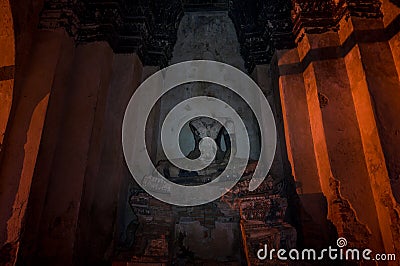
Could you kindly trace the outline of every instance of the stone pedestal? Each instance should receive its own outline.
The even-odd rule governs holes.
[[[191,207],[179,207],[166,204],[154,199],[143,191],[139,190],[134,191],[130,199],[130,204],[138,220],[133,220],[131,233],[133,238],[133,246],[120,254],[119,260],[131,261],[137,263],[151,262],[164,263],[175,263],[185,265],[189,263],[207,263],[212,262],[218,265],[241,265],[246,261],[254,261],[254,250],[260,243],[273,244],[274,246],[290,248],[296,246],[297,231],[290,225],[284,221],[287,207],[287,199],[283,196],[284,183],[282,179],[268,176],[255,192],[248,191],[249,181],[255,167],[254,163],[248,165],[245,174],[239,183],[219,200],[204,205]],[[158,255],[150,255],[149,250],[154,250]]]
[[[280,190],[279,184],[274,184],[274,180],[270,175],[259,188],[254,192],[250,192],[243,189],[239,193],[237,201],[241,219],[240,224],[243,244],[245,251],[246,260],[248,265],[287,265],[281,262],[276,258],[272,260],[262,261],[257,257],[257,251],[267,245],[269,249],[278,249],[282,248],[288,250],[296,247],[297,235],[296,229],[284,220],[287,208],[287,199],[278,194],[273,194]],[[241,181],[243,187],[247,181]]]

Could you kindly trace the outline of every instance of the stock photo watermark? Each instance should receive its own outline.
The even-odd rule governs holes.
[[[277,259],[283,261],[305,261],[330,260],[334,261],[338,260],[361,261],[396,261],[396,254],[375,253],[370,249],[346,248],[347,244],[347,240],[343,237],[338,238],[336,243],[337,247],[330,246],[327,248],[318,251],[314,249],[305,249],[299,250],[294,248],[289,250],[283,249],[273,249],[275,248],[268,249],[268,245],[264,243],[264,247],[257,251],[257,258],[262,261],[267,260],[272,260]]]
[[[255,116],[260,129],[260,153],[257,167],[249,184],[249,190],[253,191],[262,183],[270,168],[275,154],[276,144],[276,131],[274,118],[269,103],[260,88],[248,75],[236,68],[224,63],[206,60],[194,60],[172,65],[157,72],[144,81],[136,91],[130,100],[125,113],[122,130],[122,141],[124,155],[129,169],[136,182],[148,193],[159,200],[178,206],[194,206],[203,204],[216,200],[225,194],[238,182],[245,170],[249,159],[250,146],[248,132],[242,119],[236,111],[234,106],[214,97],[200,96],[187,99],[176,105],[168,114],[162,124],[161,131],[162,148],[169,162],[180,169],[188,171],[197,171],[208,167],[213,161],[216,155],[216,146],[215,139],[204,135],[199,144],[200,156],[195,159],[189,159],[182,152],[179,146],[179,133],[184,125],[193,119],[199,117],[205,117],[218,121],[226,130],[234,147],[224,170],[217,178],[205,184],[193,186],[180,185],[170,181],[155,168],[148,154],[145,140],[146,122],[154,105],[167,92],[180,85],[192,82],[206,82],[219,85],[231,90],[241,97],[251,109]]]

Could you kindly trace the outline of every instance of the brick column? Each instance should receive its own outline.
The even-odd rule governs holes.
[[[394,113],[399,113],[396,108],[388,110],[384,106],[390,103],[396,106],[400,98],[399,81],[394,62],[382,21],[379,17],[379,2],[371,1],[364,5],[357,3],[339,6],[335,2],[327,0],[319,3],[319,12],[315,12],[316,7],[301,1],[296,1],[295,10],[295,30],[298,48],[291,51],[296,59],[285,64],[279,64],[282,107],[284,112],[288,151],[296,178],[306,171],[298,167],[301,160],[294,158],[301,153],[300,142],[307,148],[309,142],[294,136],[308,123],[314,154],[310,152],[308,166],[315,164],[322,191],[328,200],[329,217],[336,227],[339,235],[348,238],[349,244],[354,247],[368,247],[379,251],[394,252],[398,245],[398,211],[393,198],[386,166],[388,165],[389,173],[399,165],[394,157],[396,147],[396,125]],[[290,119],[295,105],[302,111],[299,118]],[[299,96],[293,89],[296,85],[304,90]],[[291,52],[280,51],[280,60]],[[297,74],[289,79],[286,73]]]
[[[8,131],[4,147],[4,156],[0,173],[0,201],[1,205],[0,220],[1,244],[6,243],[14,247],[16,252],[22,232],[23,223],[25,219],[27,204],[42,135],[50,95],[53,89],[55,78],[64,65],[59,64],[59,58],[67,55],[71,57],[69,48],[73,43],[63,29],[54,31],[39,31],[36,36],[29,63],[26,67],[27,71],[16,89],[20,94],[19,100],[15,100],[15,113],[8,126]],[[15,254],[10,254],[12,261]]]
[[[347,75],[352,75],[353,73],[348,73],[343,58],[326,59],[319,56],[314,58],[304,73],[306,84],[306,90],[313,94],[315,99],[319,98],[324,132],[326,138],[327,150],[333,178],[339,182],[341,195],[348,200],[350,208],[342,213],[349,216],[348,212],[354,212],[356,220],[354,224],[348,223],[339,224],[338,233],[344,237],[355,237],[352,244],[375,248],[377,250],[382,247],[382,242],[373,194],[371,189],[369,175],[366,165],[360,131]],[[331,31],[323,34],[307,34],[298,46],[307,46],[310,50],[323,49],[327,47],[339,47],[339,36]],[[355,226],[363,230],[355,234],[351,233]],[[371,207],[365,209],[366,205]]]
[[[104,99],[104,105],[102,109],[97,109],[96,120],[93,126],[95,130],[90,147],[88,164],[85,175],[85,185],[81,203],[76,247],[74,256],[79,259],[75,262],[80,265],[99,265],[111,255],[109,248],[122,236],[116,235],[115,230],[117,222],[117,207],[123,209],[126,202],[119,202],[119,197],[126,199],[126,195],[120,195],[120,193],[128,194],[127,188],[124,184],[125,172],[128,172],[122,150],[122,122],[128,102],[134,92],[141,82],[142,74],[142,63],[136,54],[122,55],[114,55],[111,78],[107,94]]]
[[[301,53],[296,49],[289,50],[281,50],[277,52],[278,65],[279,71],[279,88],[285,132],[285,136],[288,156],[297,186],[297,192],[300,198],[301,206],[300,216],[302,229],[301,229],[305,239],[304,245],[308,246],[321,247],[331,240],[335,233],[329,228],[327,202],[328,181],[330,176],[330,171],[329,164],[322,159],[325,155],[324,151],[319,150],[324,144],[324,137],[323,132],[317,132],[318,123],[318,114],[320,115],[318,100],[315,92],[307,91],[305,82],[300,64]],[[325,196],[323,193],[323,181],[325,181]]]
[[[55,145],[52,152],[51,163],[42,168],[37,168],[37,182],[42,183],[41,188],[46,187],[42,195],[42,211],[39,220],[37,239],[32,248],[32,259],[22,262],[29,264],[50,264],[54,265],[61,264],[73,265],[73,257],[76,240],[76,234],[78,219],[84,188],[86,184],[85,176],[90,169],[88,168],[92,161],[91,148],[96,149],[100,146],[95,142],[99,131],[98,123],[99,115],[104,109],[105,101],[109,86],[113,56],[113,52],[106,42],[97,42],[76,47],[68,77],[63,85],[67,90],[64,98],[54,98],[54,105],[64,104],[63,108],[58,112],[58,119],[63,122],[59,126],[54,136],[43,139],[43,145],[47,140]],[[51,129],[53,120],[46,121],[45,127]],[[43,160],[48,154],[43,154]],[[34,210],[31,215],[35,215]]]
[[[382,20],[379,16],[370,18],[361,18],[357,16],[350,10],[350,19],[343,18],[340,22],[339,36],[341,48],[341,55],[345,61],[361,138],[367,170],[369,175],[371,189],[374,199],[384,246],[387,252],[393,252],[400,248],[398,229],[399,220],[398,215],[399,211],[395,199],[399,200],[399,161],[398,156],[400,139],[398,135],[400,123],[396,116],[399,111],[400,97],[400,81],[396,66],[395,52],[388,42],[391,38],[392,30],[388,30],[395,20],[388,18]]]
[[[400,2],[393,0],[381,0],[382,4],[382,8],[381,8],[383,15],[383,25],[385,29],[389,43],[392,52],[394,63],[395,63],[398,75],[400,76]]]
[[[0,154],[1,154],[5,132],[10,113],[13,96],[14,77],[15,65],[15,53],[14,30],[13,20],[10,5],[8,0],[0,0],[0,23],[2,26],[0,37],[0,107]]]

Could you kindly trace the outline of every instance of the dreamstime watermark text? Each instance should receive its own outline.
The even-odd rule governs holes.
[[[284,249],[273,249],[273,248],[269,250],[267,244],[262,248],[257,251],[257,256],[259,260],[272,260],[276,259],[284,261],[290,260],[294,261],[307,260],[345,260],[358,261],[362,260],[369,261],[396,261],[396,254],[376,253],[375,255],[372,250],[368,249],[346,248],[347,244],[347,240],[343,237],[337,238],[337,247],[330,246],[327,248],[318,251],[314,249],[304,249],[300,250],[296,249],[292,249],[288,250]]]

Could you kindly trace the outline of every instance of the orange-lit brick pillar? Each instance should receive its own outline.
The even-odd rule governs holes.
[[[9,0],[0,0],[0,77],[0,169],[5,147],[4,140],[11,110],[13,98],[15,63],[15,44],[13,19]],[[6,221],[9,217],[9,212],[7,216],[0,219],[0,253],[3,253],[4,248],[10,250],[11,253],[14,253],[13,248],[11,243],[5,244],[7,237]],[[7,207],[10,208],[12,199],[15,195],[12,194],[2,198],[10,197],[8,205],[0,205],[0,210],[5,211]],[[0,178],[0,200],[2,195],[6,189],[1,189],[1,185],[4,186]],[[0,256],[0,264],[2,263],[1,254]]]
[[[400,84],[390,48],[387,42],[387,33],[384,28],[381,18],[359,18],[355,16],[354,12],[350,12],[351,16],[349,19],[343,18],[340,22],[339,36],[342,54],[346,67],[358,124],[367,169],[383,242],[386,252],[399,252],[400,246],[399,208],[393,196],[397,194],[396,182],[389,184],[397,179],[393,176],[399,174],[399,160],[398,156],[400,139],[397,133],[400,128],[400,122],[396,115],[400,110]]]
[[[70,38],[68,44],[63,46],[63,53],[57,54],[58,62],[55,72],[47,71],[52,77],[52,88],[49,99],[41,137],[40,149],[37,155],[28,202],[24,219],[27,230],[23,230],[17,261],[20,265],[98,265],[111,254],[109,249],[112,245],[114,235],[117,204],[122,177],[127,172],[121,150],[120,133],[125,106],[131,95],[141,81],[142,63],[136,54],[122,55],[115,55],[106,41],[75,45]],[[43,71],[50,69],[46,66]]]
[[[332,1],[322,1],[320,12],[313,12],[315,7],[299,0],[296,6],[295,28],[298,35],[298,62],[284,62],[284,51],[280,51],[280,72],[284,69],[293,68],[290,72],[303,74],[304,86],[308,117],[300,119],[308,119],[315,153],[308,157],[310,167],[316,161],[321,188],[328,200],[329,218],[335,225],[339,235],[347,238],[352,247],[369,247],[379,251],[394,252],[398,244],[398,214],[393,199],[381,146],[374,120],[373,107],[369,101],[369,95],[366,85],[374,84],[368,79],[368,73],[376,75],[370,79],[375,82],[380,78],[379,69],[373,69],[374,54],[367,54],[369,48],[364,46],[364,55],[368,57],[360,63],[360,55],[353,48],[359,49],[356,43],[344,35],[353,36],[353,30],[344,30],[343,21],[349,21],[344,18],[340,24],[341,28],[340,33],[336,33],[339,27],[337,18],[345,14],[364,15],[357,8],[347,9],[347,5],[339,7]],[[299,106],[303,105],[290,90],[299,85],[299,75],[291,76],[281,72],[280,82],[282,107],[286,116],[285,124],[289,154],[292,160],[296,180],[301,176],[295,157],[300,157],[305,147],[298,148],[304,140],[294,137],[302,132],[298,125],[305,122],[298,119],[291,119],[292,105]],[[379,44],[373,50],[382,49],[389,46]],[[386,81],[381,77],[390,87],[393,75]],[[391,94],[395,101],[400,100],[396,95]],[[374,20],[365,24],[375,25]],[[384,69],[384,76],[390,70]],[[350,21],[358,19],[351,17]],[[360,10],[365,11],[364,7]]]
[[[10,252],[8,262],[12,263],[21,237],[32,180],[42,135],[49,99],[54,83],[54,78],[57,72],[61,67],[58,60],[72,42],[63,29],[52,31],[39,31],[35,37],[35,43],[32,48],[30,61],[26,67],[27,71],[16,89],[20,92],[20,97],[15,103],[13,119],[9,121],[8,132],[4,147],[4,157],[1,163],[0,180],[0,235],[0,245],[7,250],[14,249]]]
[[[400,121],[399,117],[400,103],[400,23],[400,1],[382,0],[382,5],[381,9],[383,14],[383,21],[378,23],[378,29],[384,37],[382,43],[373,43],[360,45],[361,56],[368,56],[368,48],[373,49],[378,46],[383,48],[380,49],[379,54],[375,56],[375,60],[382,60],[383,56],[389,58],[381,62],[384,68],[378,73],[371,73],[367,69],[365,73],[372,76],[367,79],[369,84],[378,88],[371,89],[374,99],[373,101],[375,105],[379,123],[381,123],[380,128],[381,139],[387,163],[393,191],[395,197],[398,203],[400,203],[400,157],[398,156],[400,149]],[[382,106],[382,104],[375,103],[380,97],[375,94],[385,92],[387,99],[381,99],[386,106]],[[390,109],[384,116],[380,113],[386,109]],[[393,119],[390,125],[385,124],[389,119]],[[364,66],[368,69],[368,63],[363,61]],[[357,29],[359,23],[353,23]],[[375,86],[373,80],[377,78]],[[378,64],[377,67],[383,67]]]
[[[37,196],[43,197],[41,214],[33,260],[29,260],[33,265],[42,264],[51,264],[56,265],[65,264],[72,265],[74,251],[77,242],[76,233],[83,191],[86,183],[85,176],[92,158],[90,156],[91,146],[96,147],[95,137],[98,133],[98,119],[103,119],[102,112],[105,107],[105,101],[108,91],[112,67],[113,53],[107,42],[96,42],[83,45],[78,45],[75,49],[67,78],[62,85],[67,90],[65,99],[55,98],[54,104],[64,105],[59,115],[60,124],[54,125],[51,120],[46,122],[45,127],[49,129],[56,126],[57,130],[52,136],[47,135],[42,142],[56,140],[53,156],[49,158],[47,154],[41,154],[41,161],[46,159],[51,160],[51,164],[47,164],[42,168],[35,168],[39,171],[35,173],[36,182],[46,178],[48,183],[44,189],[41,185],[42,194]],[[31,215],[35,215],[34,208]]]
[[[9,0],[0,0],[0,23],[1,27],[0,38],[0,156],[3,149],[3,141],[9,116],[10,113],[13,95],[15,60],[15,50],[14,31],[13,20]]]
[[[400,82],[398,70],[399,68],[398,58],[400,52],[396,40],[400,26],[399,10],[395,5],[390,2],[385,1],[383,6],[380,1],[375,0],[375,11],[371,7],[368,14],[372,18],[358,17],[354,10],[350,10],[350,19],[340,21],[342,34],[343,50],[347,52],[355,45],[358,47],[360,58],[371,98],[381,143],[383,150],[390,179],[392,183],[393,193],[397,201],[400,202],[400,187],[399,183],[400,173],[400,158],[398,155],[400,151],[400,120],[398,116],[400,112]]]
[[[348,200],[349,205],[347,210],[339,210],[332,205],[332,211],[340,211],[342,215],[353,216],[356,220],[353,224],[342,221],[337,226],[339,236],[355,239],[349,239],[354,246],[371,247],[378,251],[382,244],[378,219],[376,215],[374,198],[371,189],[358,125],[345,65],[343,58],[329,59],[315,58],[305,70],[304,75],[307,90],[315,99],[319,98],[322,118],[322,124],[325,136],[328,155],[333,177],[340,183],[340,192],[344,198]],[[338,46],[339,40],[337,34],[328,32],[323,34],[307,34],[299,45],[300,49],[314,49],[319,49],[331,46]],[[355,231],[353,226],[357,226],[360,231],[352,235],[348,232]],[[366,210],[365,206],[370,206]]]
[[[389,42],[393,57],[396,67],[399,78],[400,76],[400,3],[398,0],[396,5],[393,1],[387,0],[383,0],[382,7],[382,11],[384,16],[383,19],[383,24],[386,30]]]
[[[327,219],[328,212],[326,194],[321,186],[320,176],[324,176],[323,180],[328,180],[330,175],[329,166],[324,167],[321,163],[321,157],[325,156],[324,151],[316,150],[324,140],[323,132],[317,136],[313,136],[316,132],[316,123],[311,121],[318,115],[319,110],[311,110],[319,107],[318,100],[316,95],[310,95],[310,91],[306,91],[302,70],[299,63],[300,59],[297,49],[281,50],[277,52],[277,62],[279,70],[279,87],[285,131],[285,136],[288,155],[289,160],[292,166],[292,172],[297,185],[297,192],[300,198],[302,211],[300,213],[300,217],[302,229],[301,233],[304,238],[304,246],[322,247],[332,240],[335,235]],[[314,100],[314,105],[309,104],[311,100]]]

